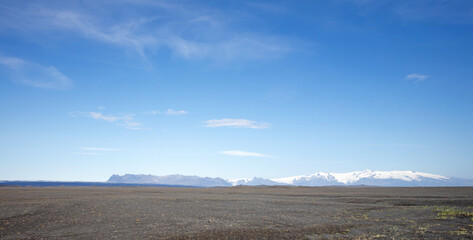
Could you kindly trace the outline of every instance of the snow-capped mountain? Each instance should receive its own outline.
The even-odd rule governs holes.
[[[160,176],[127,174],[122,176],[118,175],[111,176],[107,183],[113,183],[153,184],[190,186],[209,187],[219,187],[243,185],[249,186],[264,185],[278,185],[301,186],[354,186],[358,185],[375,186],[398,186],[403,187],[426,186],[473,186],[473,180],[447,177],[428,173],[409,171],[376,171],[366,170],[364,171],[359,171],[343,173],[336,173],[318,172],[313,174],[273,179],[256,178],[246,179],[247,178],[225,180],[221,178],[214,178],[193,176],[173,175]]]
[[[271,179],[273,181],[290,185],[303,186],[313,186],[336,185],[363,185],[386,186],[441,186],[462,185],[458,180],[460,179],[450,178],[433,174],[410,171],[376,171],[366,170],[364,171],[359,171],[344,173],[333,173],[319,172],[314,174],[308,175]]]
[[[268,179],[254,177],[253,179],[241,178],[243,179],[233,179],[227,180],[228,182],[234,186],[239,185],[254,186],[269,185],[267,186],[278,185],[288,185],[285,183],[278,182]]]

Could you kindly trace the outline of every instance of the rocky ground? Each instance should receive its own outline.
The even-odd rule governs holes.
[[[265,239],[452,239],[473,239],[473,188],[401,188],[269,187],[191,188],[138,187],[0,187],[0,239]]]

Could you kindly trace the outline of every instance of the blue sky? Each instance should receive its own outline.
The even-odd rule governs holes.
[[[473,2],[467,1],[170,1],[121,0],[113,1],[47,1],[1,1],[0,7],[0,180],[56,180],[103,181],[113,174],[138,173],[159,175],[178,174],[231,178],[256,176],[270,178],[307,174],[320,171],[339,172],[362,170],[411,170],[473,179]]]

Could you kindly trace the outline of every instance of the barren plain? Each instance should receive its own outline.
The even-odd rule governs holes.
[[[250,187],[204,188],[132,187],[16,187],[6,186],[0,188],[0,239],[393,239],[473,239],[473,188],[383,188],[371,187],[349,188],[325,187]]]

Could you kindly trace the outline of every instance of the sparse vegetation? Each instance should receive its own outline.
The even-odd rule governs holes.
[[[437,218],[437,219],[441,219],[460,218],[471,218],[469,219],[473,221],[473,212],[472,210],[468,210],[462,209],[455,207],[444,207],[442,208],[437,208],[436,211],[438,211]]]

